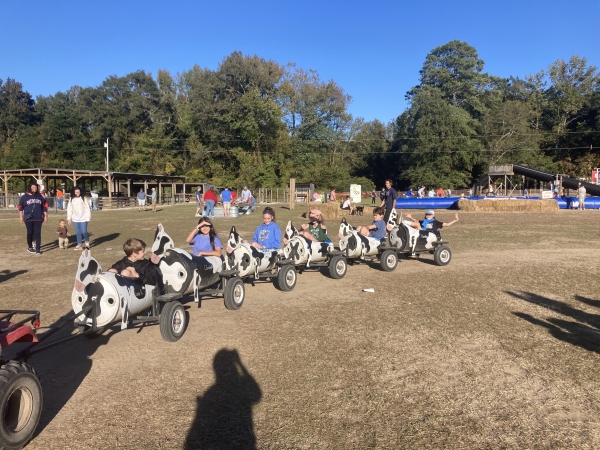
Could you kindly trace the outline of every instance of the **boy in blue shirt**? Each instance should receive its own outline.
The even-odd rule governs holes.
[[[275,214],[273,209],[269,207],[266,207],[263,212],[263,223],[256,230],[253,237],[251,245],[263,252],[275,251],[279,250],[281,243],[281,231],[275,221]]]
[[[385,220],[383,220],[386,210],[382,207],[376,207],[373,211],[374,221],[373,219],[372,225],[366,226],[358,226],[356,229],[357,232],[365,236],[369,236],[378,239],[384,238],[386,230]]]

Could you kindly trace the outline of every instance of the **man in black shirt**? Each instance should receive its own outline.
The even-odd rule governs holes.
[[[387,224],[391,211],[395,208],[397,196],[397,192],[392,186],[392,182],[389,178],[385,182],[385,188],[382,190],[381,195],[382,201],[380,206],[385,208],[384,222]]]

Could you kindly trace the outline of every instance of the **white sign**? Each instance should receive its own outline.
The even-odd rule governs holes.
[[[552,199],[553,197],[553,192],[550,190],[543,190],[541,193],[541,198],[544,199]]]
[[[354,203],[360,203],[361,201],[361,185],[356,184],[352,184],[350,187],[350,193],[351,201]]]

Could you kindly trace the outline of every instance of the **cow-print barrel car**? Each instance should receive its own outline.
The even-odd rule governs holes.
[[[379,259],[380,265],[383,270],[388,272],[396,269],[398,261],[398,256],[395,248],[387,246],[385,238],[379,239],[369,236],[365,236],[357,231],[343,218],[340,224],[339,233],[340,240],[339,245],[340,250],[345,254],[349,261],[353,263]],[[387,227],[391,228],[395,223],[396,218],[394,209],[387,223]]]
[[[92,257],[89,249],[85,249],[80,256],[71,300],[76,319],[76,323],[81,331],[91,331],[85,336],[92,337],[100,334],[108,327],[116,323],[121,323],[121,330],[131,325],[142,323],[159,323],[161,335],[165,340],[173,342],[179,340],[187,328],[187,317],[180,301],[181,295],[175,293],[165,294],[160,293],[160,286],[144,285],[136,281],[112,272],[104,272],[96,259]],[[151,311],[149,315],[135,316],[147,310]]]
[[[245,298],[245,292],[244,283],[235,270],[225,270],[223,259],[215,256],[203,257],[194,256],[184,249],[175,247],[174,241],[164,230],[163,224],[158,224],[152,248],[152,252],[160,259],[158,269],[162,276],[165,292],[170,293],[178,293],[183,296],[193,292],[195,302],[201,307],[201,299],[208,296],[212,297],[223,295],[225,307],[231,310],[237,310],[241,307]]]
[[[294,226],[290,220],[286,227],[285,238],[287,242],[283,248],[283,252],[286,259],[292,260],[294,265],[300,272],[312,268],[319,269],[323,267],[327,267],[331,278],[340,279],[344,277],[347,271],[347,264],[345,256],[340,252],[335,250],[332,242],[324,242],[312,241],[299,234],[298,230]]]
[[[434,260],[437,265],[444,266],[448,264],[451,260],[452,255],[446,241],[442,240],[439,230],[434,231],[430,229],[422,230],[418,230],[410,225],[412,221],[400,219],[389,233],[389,245],[397,249],[398,252],[406,254],[410,258],[417,258],[423,253],[429,253],[434,255]]]
[[[276,288],[285,291],[290,291],[295,287],[297,279],[297,274],[294,266],[291,260],[287,259],[283,259],[279,251],[274,251],[264,252],[254,247],[242,239],[234,225],[231,229],[227,243],[228,247],[225,261],[227,269],[237,271],[237,275],[241,278],[251,280],[268,279],[272,279]]]

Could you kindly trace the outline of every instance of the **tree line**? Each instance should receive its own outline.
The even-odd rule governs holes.
[[[488,164],[516,163],[575,176],[588,176],[592,168],[600,166],[600,74],[580,56],[554,62],[547,68],[529,76],[502,78],[486,73],[475,48],[464,42],[452,41],[429,52],[420,71],[419,84],[406,93],[408,107],[391,123],[354,117],[347,111],[352,98],[334,80],[323,81],[317,72],[235,52],[225,58],[215,71],[195,66],[177,76],[160,69],[155,77],[141,70],[121,77],[109,76],[97,87],[72,86],[68,91],[34,99],[16,79],[0,80],[0,169],[35,167],[105,170],[104,141],[109,137],[110,171],[186,175],[189,180],[250,187],[281,187],[293,176],[300,182],[314,182],[318,189],[347,189],[350,183],[360,184],[368,191],[390,177],[401,188],[420,185],[465,188],[487,172]]]

